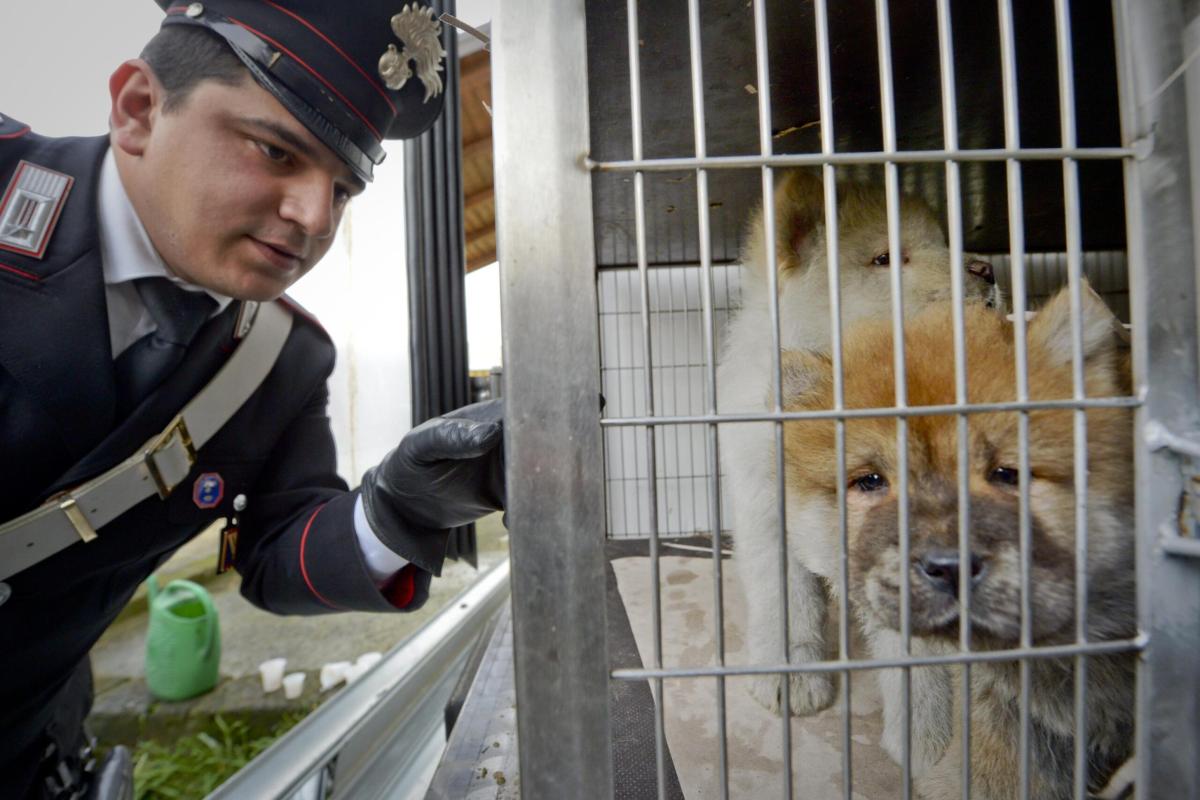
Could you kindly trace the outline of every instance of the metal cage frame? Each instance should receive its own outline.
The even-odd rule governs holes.
[[[1023,150],[1019,139],[1011,0],[999,0],[1006,145],[999,149],[962,149],[957,138],[949,0],[937,0],[944,134],[942,150],[902,151],[896,145],[887,0],[876,0],[884,147],[878,152],[836,152],[833,135],[826,0],[815,0],[822,133],[820,154],[773,154],[764,1],[754,0],[758,68],[760,153],[752,156],[706,156],[699,1],[688,0],[695,157],[643,159],[636,0],[628,0],[632,159],[601,162],[589,160],[584,0],[556,3],[552,13],[530,0],[505,0],[495,21],[496,185],[505,341],[514,644],[522,794],[529,798],[613,796],[607,689],[609,681],[650,681],[660,692],[665,678],[716,678],[721,749],[717,757],[721,795],[728,796],[723,680],[734,675],[864,669],[1021,660],[1021,797],[1029,797],[1029,659],[1074,657],[1077,676],[1086,675],[1088,655],[1138,650],[1137,796],[1173,799],[1200,795],[1200,573],[1200,540],[1179,528],[1199,458],[1195,216],[1200,213],[1191,176],[1199,164],[1200,132],[1188,118],[1188,98],[1200,109],[1200,69],[1191,65],[1200,42],[1200,9],[1179,0],[1113,0],[1122,146],[1089,149],[1076,144],[1069,2],[1055,0],[1062,146]],[[755,420],[775,423],[777,473],[781,473],[783,422],[798,419],[835,419],[841,444],[847,418],[894,416],[902,455],[910,415],[948,414],[958,418],[960,554],[968,553],[965,458],[967,414],[987,411],[1020,412],[1021,471],[1028,476],[1028,413],[1046,407],[1074,409],[1076,498],[1087,493],[1086,409],[1112,405],[1135,409],[1138,637],[1120,641],[1086,641],[1086,604],[1079,603],[1074,645],[1034,647],[1029,622],[1030,517],[1027,479],[1021,482],[1024,619],[1019,647],[997,652],[963,651],[947,656],[871,660],[846,657],[848,613],[844,599],[839,610],[842,651],[833,661],[736,666],[724,664],[720,540],[713,536],[716,666],[668,670],[662,666],[662,611],[656,587],[653,599],[654,648],[646,668],[609,671],[605,638],[603,429],[641,431],[651,477],[655,474],[655,430],[666,425],[703,425],[708,441],[710,519],[720,519],[717,423]],[[838,281],[830,281],[836,408],[817,412],[783,411],[777,300],[773,303],[775,408],[761,414],[717,414],[708,181],[710,169],[760,168],[767,230],[772,231],[773,169],[786,166],[819,165],[824,173],[826,229],[837,230],[835,166],[870,163],[884,164],[891,252],[899,252],[899,163],[944,164],[955,307],[956,403],[942,407],[908,407],[905,386],[900,271],[891,268],[897,384],[893,408],[848,411],[842,404]],[[633,177],[644,370],[652,368],[643,176],[662,169],[695,171],[707,373],[704,413],[657,415],[652,380],[646,378],[643,416],[602,419],[596,404],[600,373],[591,186],[592,173],[615,170]],[[1030,402],[1025,349],[1026,288],[1022,269],[1013,270],[1013,305],[1019,372],[1017,401],[984,405],[966,403],[959,165],[980,160],[1006,164],[1010,219],[1021,220],[1021,166],[1036,159],[1062,163],[1065,198],[1067,274],[1072,294],[1074,398],[1067,401]],[[1078,164],[1091,159],[1120,160],[1124,174],[1135,393],[1128,398],[1086,398],[1083,391]],[[1087,524],[1083,501],[1076,501],[1077,599],[1086,597]],[[907,474],[903,454],[899,472],[901,559],[907,556]],[[665,739],[661,701],[656,710],[656,756],[661,797]],[[1085,683],[1077,677],[1075,699],[1077,740],[1086,732]],[[1086,798],[1086,748],[1076,747],[1075,798]],[[650,513],[651,581],[659,587],[657,514]],[[1009,244],[1013,264],[1024,263],[1023,224],[1013,224]],[[911,772],[906,742],[902,796],[911,797]],[[829,271],[837,275],[836,236],[830,236]],[[902,599],[902,635],[911,634],[908,603]],[[790,759],[785,758],[784,795],[791,795]],[[849,757],[844,755],[845,794],[851,794]],[[650,509],[658,507],[650,480]],[[843,491],[842,542],[846,541]]]

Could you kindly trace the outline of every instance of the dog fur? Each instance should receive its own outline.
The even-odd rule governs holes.
[[[720,425],[720,457],[732,515],[736,571],[748,601],[747,646],[753,664],[821,660],[837,648],[826,641],[827,589],[813,573],[808,551],[793,548],[788,570],[789,652],[785,655],[781,628],[780,539],[775,462],[775,428],[770,422]],[[831,328],[823,181],[803,170],[784,172],[775,189],[776,252],[781,346],[786,349],[823,350],[830,346]],[[723,413],[767,410],[772,406],[773,364],[767,244],[762,209],[751,217],[743,258],[740,311],[729,321],[718,371],[718,409]],[[838,270],[843,327],[864,319],[887,319],[891,317],[890,262],[886,199],[883,187],[846,183],[837,186]],[[951,255],[936,217],[922,201],[904,195],[900,203],[903,304],[906,315],[951,299]],[[789,679],[790,713],[809,714],[831,705],[836,695],[836,678],[828,674],[792,674]],[[965,256],[964,290],[967,297],[999,302],[988,263]],[[777,674],[755,677],[750,691],[759,703],[778,713],[781,703],[781,679]],[[806,538],[805,521],[788,518],[791,538]],[[949,719],[927,722],[949,736]],[[820,560],[837,556],[817,554]]]
[[[892,418],[850,419],[845,431],[850,600],[874,655],[892,655],[898,637],[901,567],[909,572],[913,649],[957,649],[959,631],[958,572],[946,568],[958,555],[957,418],[953,414],[908,419],[910,564],[902,565],[899,557],[896,421]],[[968,425],[971,574],[970,613],[972,650],[1017,647],[1021,636],[1018,413],[970,414]],[[1088,641],[1131,638],[1136,634],[1131,411],[1120,407],[1087,410]],[[1029,413],[1032,642],[1040,646],[1075,642],[1075,570],[1074,411],[1038,410]],[[835,428],[832,422],[795,422],[784,425],[788,516],[801,558],[825,578],[836,574],[840,541]],[[1019,796],[1018,765],[1020,673],[1016,662],[976,663],[970,670],[972,798],[1006,800]],[[1031,797],[1054,799],[1072,797],[1074,732],[1073,659],[1031,660]],[[1135,656],[1124,654],[1087,660],[1087,785],[1096,790],[1132,754]],[[905,347],[909,406],[952,404],[955,400],[952,314],[945,305],[930,308],[906,324]],[[982,403],[1016,400],[1015,357],[1011,325],[995,311],[971,303],[965,310],[968,401]],[[1028,386],[1031,400],[1072,398],[1070,297],[1064,289],[1028,325]],[[845,399],[848,409],[893,406],[892,327],[868,321],[849,333],[844,347]],[[1082,322],[1087,397],[1129,395],[1128,363],[1115,318],[1097,295],[1085,286]],[[955,711],[953,740],[947,749],[922,726],[931,703],[949,710],[962,694],[916,685],[927,667],[913,669],[913,753],[946,752],[916,783],[926,800],[961,798],[961,733]],[[832,407],[832,368],[826,354],[787,353],[784,372],[789,411]],[[886,705],[901,671],[881,670]]]

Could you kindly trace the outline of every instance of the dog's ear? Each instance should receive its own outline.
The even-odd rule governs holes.
[[[799,254],[813,232],[824,225],[824,183],[819,175],[804,169],[796,169],[785,172],[775,190],[776,210],[777,247],[786,247],[792,254]]]
[[[1052,366],[1070,365],[1072,360],[1072,322],[1070,288],[1065,286],[1041,309],[1029,324],[1028,336],[1031,352],[1036,348]],[[1124,327],[1098,294],[1084,280],[1081,287],[1081,308],[1082,350],[1085,361],[1113,353],[1123,347],[1127,338]]]
[[[832,380],[832,360],[828,353],[806,350],[786,350],[781,353],[783,396],[783,405],[788,408],[802,404],[824,385],[828,385]],[[773,398],[768,402],[773,403]]]

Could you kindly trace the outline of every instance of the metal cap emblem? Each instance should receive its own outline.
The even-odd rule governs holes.
[[[442,60],[446,55],[439,38],[441,23],[433,18],[434,10],[429,7],[420,8],[416,3],[404,5],[402,11],[391,18],[390,23],[393,31],[403,44],[403,50],[398,51],[394,44],[390,44],[379,60],[378,70],[388,89],[396,91],[402,88],[414,72],[409,63],[415,62],[415,73],[425,88],[424,103],[442,92],[442,78],[438,73],[443,69]]]

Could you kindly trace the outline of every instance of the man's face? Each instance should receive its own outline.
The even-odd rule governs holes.
[[[134,203],[155,247],[179,278],[240,300],[269,300],[280,295],[325,256],[350,197],[362,191],[364,185],[334,153],[327,148],[266,91],[248,77],[235,87],[207,80],[196,86],[181,105],[168,112],[156,109],[139,170],[141,191]]]

